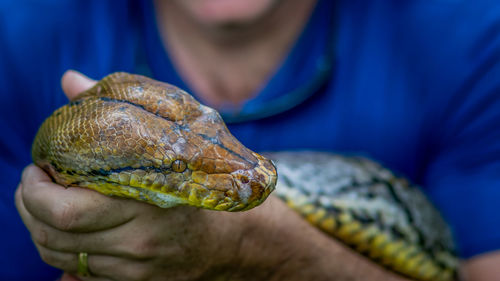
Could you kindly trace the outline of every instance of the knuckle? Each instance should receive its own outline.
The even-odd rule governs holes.
[[[21,183],[27,184],[26,183],[31,179],[30,175],[31,169],[31,165],[27,165],[29,166],[24,167],[22,172],[21,175]]]
[[[40,253],[39,253],[42,260],[49,265],[59,268],[60,268],[60,261],[56,258],[57,257],[50,252],[51,251],[41,250]]]
[[[47,247],[49,243],[48,242],[48,235],[46,230],[42,228],[31,231],[33,232],[32,233],[32,240],[37,243],[45,247]]]
[[[54,226],[59,229],[65,231],[69,231],[77,229],[77,224],[79,219],[79,215],[73,205],[68,203],[60,203],[57,207],[53,208],[52,215],[54,222]]]
[[[141,238],[136,240],[131,246],[130,250],[135,257],[139,259],[147,259],[156,256],[156,255],[158,244],[155,239],[154,239],[150,237],[143,237]]]

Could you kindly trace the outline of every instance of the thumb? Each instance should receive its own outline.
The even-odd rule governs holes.
[[[68,70],[63,74],[61,81],[62,88],[67,97],[71,100],[75,98],[78,94],[90,88],[96,84],[96,81],[91,79],[84,75],[76,71],[72,70]]]

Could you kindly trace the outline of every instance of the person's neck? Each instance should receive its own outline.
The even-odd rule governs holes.
[[[244,26],[235,26],[213,27],[200,24],[188,16],[183,9],[175,5],[175,1],[155,1],[156,15],[162,39],[177,70],[183,79],[204,103],[218,108],[230,106],[237,107],[253,96],[275,71],[298,37],[312,12],[316,0],[288,0],[280,2],[268,13],[257,22],[249,23]]]

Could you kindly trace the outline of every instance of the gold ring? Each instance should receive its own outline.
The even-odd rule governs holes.
[[[77,274],[82,277],[87,277],[91,276],[88,266],[88,254],[85,252],[80,252],[78,255],[78,261]]]

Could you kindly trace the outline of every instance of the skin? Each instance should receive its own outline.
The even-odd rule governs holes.
[[[231,0],[187,0],[155,1],[158,26],[166,49],[178,72],[203,103],[215,108],[230,106],[236,108],[246,100],[251,99],[278,67],[299,35],[314,7],[316,0],[240,0],[232,2]],[[244,8],[249,5],[253,8]]]
[[[482,254],[469,259],[463,264],[462,269],[464,280],[479,281],[484,281],[497,280],[500,275],[500,251],[492,251],[494,252],[486,253]]]
[[[71,274],[75,274],[78,252],[89,252],[89,267],[94,276],[83,280],[331,280],[372,280],[407,280],[387,271],[332,239],[308,224],[273,195],[261,207],[242,213],[224,213],[184,207],[161,209],[143,203],[104,196],[94,191],[78,188],[67,189],[52,182],[42,170],[30,164],[25,170],[16,193],[16,205],[44,261],[67,272],[62,280],[79,280]],[[279,65],[299,34],[317,0],[170,0],[155,2],[158,24],[165,47],[182,77],[205,103],[214,107],[230,106],[237,107],[254,94]],[[500,252],[494,252],[475,257],[464,263],[463,271],[468,280],[491,280],[500,275]],[[62,87],[70,99],[96,82],[74,72],[67,72],[63,78]]]

